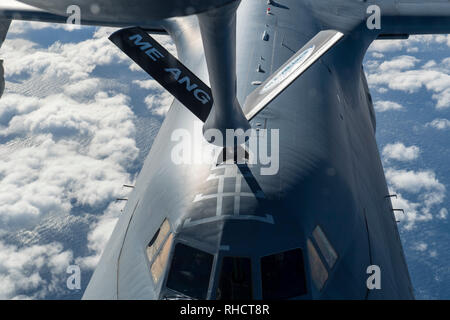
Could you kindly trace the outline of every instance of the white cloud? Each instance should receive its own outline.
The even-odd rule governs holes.
[[[430,127],[432,127],[439,130],[443,130],[450,129],[450,120],[446,119],[436,119],[426,124],[425,126]]]
[[[419,52],[419,48],[417,47],[412,47],[408,48],[405,50],[409,53],[415,53]]]
[[[156,80],[150,79],[148,80],[133,80],[133,82],[131,83],[138,85],[140,88],[150,90],[163,91],[164,89]]]
[[[379,91],[383,90],[387,87],[392,90],[396,90],[411,93],[417,92],[423,88],[425,88],[432,93],[432,97],[436,102],[435,107],[438,109],[450,108],[450,58],[444,58],[441,62],[433,60],[427,61],[420,65],[421,61],[417,58],[412,56],[400,55],[383,62],[377,66],[368,62],[366,63],[369,73],[367,78],[371,88]],[[375,57],[383,52],[394,52],[407,49],[408,52],[414,52],[435,46],[447,43],[449,36],[439,36],[425,35],[411,37],[409,41],[399,40],[375,41],[370,48],[371,56]]]
[[[436,61],[432,60],[429,61],[423,65],[423,68],[427,68],[425,69],[430,68],[438,66],[437,65]]]
[[[380,61],[376,60],[367,60],[364,65],[365,68],[370,71],[376,70],[380,65]]]
[[[418,171],[396,170],[389,168],[386,172],[386,176],[388,180],[396,189],[403,190],[413,193],[418,193],[424,190],[428,191],[430,190],[445,191],[445,186],[439,182],[439,181],[436,177],[434,172],[429,170],[427,171]]]
[[[384,112],[392,110],[402,110],[403,108],[403,106],[395,102],[389,101],[376,101],[374,105],[375,110],[378,112]]]
[[[27,226],[50,214],[62,214],[70,212],[73,205],[82,205],[94,207],[98,207],[120,195],[122,183],[129,181],[128,173],[119,165],[106,159],[96,159],[80,152],[79,146],[72,142],[54,142],[50,136],[39,137],[38,145],[12,151],[4,158],[0,160],[0,173],[2,180],[0,187],[0,217],[3,227]]]
[[[112,203],[105,212],[103,216],[100,217],[96,224],[91,227],[87,237],[88,237],[88,247],[93,254],[85,257],[78,258],[75,262],[84,268],[93,269],[95,268],[112,233],[116,224],[121,213],[121,208],[122,204],[118,203]]]
[[[86,79],[92,71],[98,66],[111,64],[113,61],[120,62],[128,61],[128,58],[122,53],[106,37],[89,39],[78,43],[69,43],[63,44],[59,42],[55,42],[45,51],[35,43],[24,39],[8,39],[3,45],[0,52],[5,61],[5,76],[25,74],[39,74],[49,77],[54,77],[67,76],[74,80]]]
[[[42,298],[53,291],[64,290],[65,284],[65,271],[67,267],[73,259],[71,250],[64,251],[62,246],[58,243],[53,243],[45,245],[34,245],[29,247],[21,248],[0,242],[0,299],[29,298]],[[50,274],[50,278],[42,276],[44,272]]]
[[[46,23],[35,21],[23,21],[13,20],[10,27],[8,31],[9,34],[20,35],[32,30],[55,29],[62,29],[66,31],[70,31],[79,30],[81,27],[77,25],[65,24],[60,24]]]
[[[450,106],[450,88],[444,90],[439,93],[432,95],[433,99],[437,100],[436,108],[438,109],[449,108]]]
[[[174,99],[172,95],[159,84],[159,83],[152,79],[148,80],[143,81],[139,80],[134,80],[132,84],[136,84],[143,89],[150,90],[152,93],[145,98],[145,102],[148,108],[152,113],[156,115],[163,116],[167,113]]]
[[[396,212],[396,218],[406,222],[405,229],[412,229],[417,221],[427,221],[433,218],[432,210],[437,206],[443,203],[446,195],[446,188],[436,177],[434,172],[429,170],[425,171],[417,171],[397,170],[389,167],[386,171],[386,177],[392,194],[397,194],[397,198],[392,199],[394,209],[404,209],[405,214]],[[404,198],[401,191],[417,197],[418,202],[413,202]]]
[[[400,56],[391,60],[383,62],[379,67],[381,71],[402,70],[410,69],[414,67],[420,60],[414,57],[410,56]]]
[[[442,219],[446,219],[448,215],[448,210],[446,208],[442,208],[439,212],[439,218]]]
[[[419,46],[430,46],[438,44],[445,44],[450,48],[450,36],[446,35],[413,35],[407,40],[378,40],[373,42],[369,49],[369,52],[373,52],[384,53],[400,51],[405,50],[408,52],[417,52]]]
[[[397,143],[393,144],[389,144],[384,147],[382,153],[386,160],[410,161],[414,160],[418,158],[420,152],[420,148],[416,146],[413,146],[407,147],[402,143]]]
[[[161,92],[158,94],[152,94],[148,96],[145,98],[145,102],[147,106],[152,113],[156,115],[162,116],[166,115],[166,114],[170,108],[171,104],[173,101],[173,97],[167,92]]]
[[[446,68],[450,69],[450,58],[444,58],[442,61],[442,63]]]
[[[110,35],[116,31],[120,29],[112,27],[98,27],[95,32],[93,36],[93,38],[98,39],[105,38],[109,38]]]
[[[422,252],[426,251],[428,247],[428,245],[426,243],[422,242],[418,243],[417,243],[415,247],[415,250]]]
[[[432,215],[429,210],[424,208],[422,203],[415,202],[405,199],[402,194],[395,191],[396,190],[391,189],[391,193],[397,194],[397,198],[391,198],[393,209],[403,209],[404,212],[395,211],[394,213],[397,220],[401,222],[401,226],[403,226],[406,230],[410,230],[414,228],[417,222],[428,221],[432,219]]]
[[[442,43],[447,44],[448,47],[450,47],[450,35],[436,35],[435,37],[435,41],[438,43]]]
[[[89,79],[84,79],[77,82],[71,83],[68,84],[64,86],[64,93],[72,97],[77,97],[84,96],[88,94],[94,94],[92,93],[98,90],[98,89],[101,85],[101,79],[97,78],[87,78]]]
[[[450,85],[450,75],[436,70],[413,70],[405,71],[393,70],[390,72],[382,72],[371,74],[369,75],[368,80],[371,85],[385,85],[394,90],[398,90],[412,93],[416,92],[423,87],[425,87],[429,90],[440,93],[447,89]]]
[[[378,40],[373,42],[369,48],[368,52],[388,52],[399,51],[405,48],[406,44],[405,41],[399,40]]]
[[[377,52],[373,52],[372,55],[373,58],[379,59],[384,58],[384,54]]]
[[[392,90],[396,90],[411,93],[417,92],[423,88],[425,88],[432,93],[432,97],[436,102],[435,106],[438,109],[450,108],[450,59],[448,58],[439,62],[434,60],[427,61],[422,64],[420,60],[415,57],[404,55],[400,55],[383,62],[380,65],[379,60],[373,64],[371,60],[366,63],[369,72],[367,78],[371,88],[379,91],[383,90],[387,87]],[[434,44],[439,43],[434,37],[423,36],[410,41],[398,43],[396,39],[393,43],[398,44],[401,49],[408,47],[413,43],[425,45],[429,43]],[[374,48],[387,46],[385,43],[379,45],[375,45]],[[372,55],[379,52],[374,49],[371,50],[375,50]],[[395,46],[391,47],[387,48],[395,48]]]
[[[25,246],[13,245],[0,241],[0,298],[10,299],[41,298],[58,296],[60,290],[65,290],[66,265],[74,259],[85,268],[91,269],[95,266],[120,212],[116,204],[109,205],[115,198],[124,196],[122,186],[135,178],[129,172],[140,151],[136,148],[134,119],[129,97],[122,93],[128,89],[117,80],[91,77],[96,66],[122,63],[130,61],[105,36],[115,29],[99,28],[92,39],[68,44],[55,43],[46,49],[33,42],[19,38],[7,39],[0,53],[5,62],[7,89],[0,102],[0,137],[3,142],[0,147],[0,235],[13,234],[26,244],[28,237],[45,242],[46,236],[35,236],[41,230],[35,227],[52,217],[71,217],[74,209],[95,212],[100,217],[91,227],[89,234],[79,234],[80,238],[86,237],[88,248],[76,248],[82,252],[90,251],[88,256],[74,256],[72,251],[64,250],[60,242],[40,245],[30,244]],[[29,90],[21,89],[31,83],[32,96],[28,96]],[[11,83],[9,79],[18,75],[23,76]],[[22,31],[35,27],[24,25]]]
[[[99,93],[89,103],[83,104],[61,94],[39,99],[9,94],[0,103],[7,105],[3,109],[16,115],[2,123],[3,127],[0,131],[1,136],[32,134],[32,145],[17,149],[11,148],[0,160],[0,174],[2,181],[0,188],[0,220],[9,224],[17,220],[21,224],[24,219],[36,218],[54,212],[69,212],[74,201],[77,205],[99,206],[120,194],[122,184],[129,180],[126,168],[132,165],[138,154],[138,150],[135,146],[133,116],[127,104],[127,99],[124,95],[109,96],[105,93]],[[0,112],[0,119],[6,118]]]

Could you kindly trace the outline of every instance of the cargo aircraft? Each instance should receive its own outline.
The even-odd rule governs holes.
[[[123,211],[84,294],[83,299],[201,299],[224,300],[338,299],[413,299],[414,295],[391,201],[375,137],[376,121],[372,99],[362,65],[367,48],[376,39],[407,39],[410,35],[450,33],[450,0],[84,0],[0,0],[0,46],[4,40],[11,20],[23,20],[62,23],[77,17],[79,24],[118,27],[109,39],[175,97]],[[150,35],[169,34],[177,47],[176,59]],[[188,161],[196,151],[210,147],[212,161]]]

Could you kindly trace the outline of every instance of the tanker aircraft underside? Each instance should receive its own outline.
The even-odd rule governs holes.
[[[0,4],[0,45],[4,42],[11,20],[23,20],[62,23],[78,18],[80,24],[117,27],[110,40],[175,97],[107,246],[84,294],[84,299],[371,299],[413,299],[414,295],[375,138],[376,120],[373,106],[362,64],[367,49],[375,39],[406,39],[409,35],[450,33],[450,0],[201,0],[2,0]],[[155,33],[170,35],[177,47],[178,58],[174,57],[150,35]],[[214,156],[208,161],[188,161],[184,156],[206,148]],[[368,269],[382,272],[382,286],[374,290],[368,284]],[[175,150],[182,150],[181,162],[174,159]]]

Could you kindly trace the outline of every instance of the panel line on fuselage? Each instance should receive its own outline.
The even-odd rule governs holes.
[[[208,177],[205,181],[210,182],[216,180],[218,181],[217,188],[217,193],[206,194],[197,194],[191,202],[196,203],[215,198],[217,199],[216,204],[215,216],[207,217],[193,220],[190,218],[185,219],[183,226],[188,227],[223,220],[252,220],[270,224],[274,224],[273,216],[269,214],[263,215],[240,215],[241,203],[241,198],[254,198],[258,200],[264,200],[267,198],[247,165],[235,164],[223,164],[218,166],[214,165],[210,169],[212,173]],[[234,198],[233,214],[224,214],[223,209],[223,199],[227,197]],[[234,192],[225,192],[225,186],[224,184],[225,178],[235,178]],[[242,183],[244,180],[247,184],[252,192],[242,192]],[[214,172],[222,168],[220,173]]]

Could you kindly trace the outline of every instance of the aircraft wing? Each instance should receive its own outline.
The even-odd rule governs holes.
[[[43,20],[47,22],[64,23],[67,19],[67,17],[58,16],[32,6],[27,5],[14,0],[3,0],[0,4],[0,18],[8,20]]]
[[[0,20],[15,20],[36,21],[52,23],[66,23],[69,14],[66,16],[57,14],[14,0],[0,0]],[[80,24],[84,25],[117,27],[121,28],[136,24],[136,21],[130,21],[126,19],[117,19],[113,16],[98,15],[98,18],[92,18],[84,19],[82,13],[81,15]],[[168,33],[163,27],[163,21],[147,21],[140,26],[149,33],[164,34]]]
[[[386,1],[381,8],[382,24],[382,32],[389,34],[441,34],[450,33],[450,0],[396,0],[394,1]]]
[[[250,120],[256,116],[261,111],[272,101],[287,88],[310,67],[317,61],[345,36],[344,34],[335,30],[325,30],[320,32],[303,47],[298,52],[276,71],[265,81],[247,97],[244,107],[244,112],[247,119]]]

